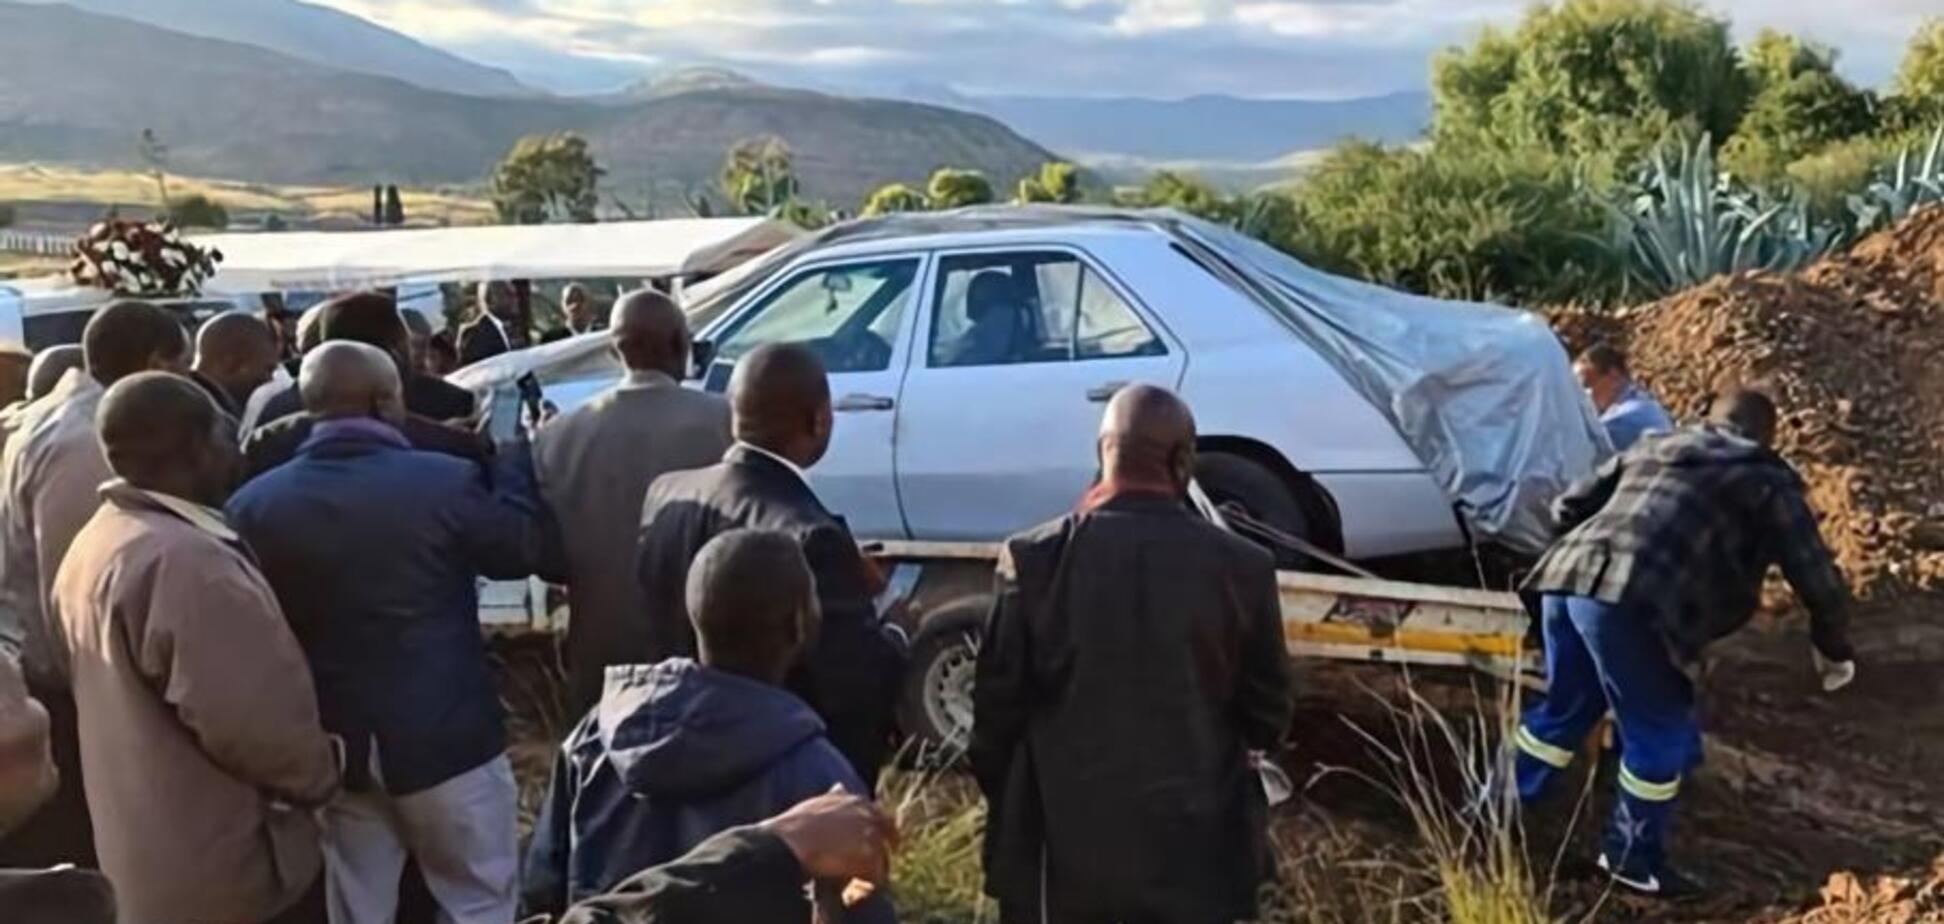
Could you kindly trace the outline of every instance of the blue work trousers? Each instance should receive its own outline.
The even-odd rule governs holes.
[[[1543,598],[1542,626],[1549,692],[1525,714],[1515,736],[1520,800],[1528,804],[1540,798],[1552,780],[1570,765],[1576,750],[1610,709],[1616,717],[1621,750],[1618,799],[1601,846],[1613,869],[1654,876],[1664,867],[1664,837],[1683,775],[1700,763],[1701,745],[1692,684],[1677,666],[1650,615],[1583,597],[1548,595]]]

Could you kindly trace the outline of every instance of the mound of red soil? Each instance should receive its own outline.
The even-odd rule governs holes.
[[[1604,338],[1626,347],[1636,374],[1680,419],[1697,419],[1716,390],[1738,383],[1761,386],[1777,397],[1787,413],[1777,446],[1802,472],[1811,487],[1811,501],[1824,519],[1824,533],[1860,595],[1891,600],[1913,591],[1944,589],[1944,369],[1944,208],[1933,208],[1794,274],[1751,272],[1718,279],[1655,303],[1604,317],[1569,311],[1555,314],[1555,325],[1573,348]]]

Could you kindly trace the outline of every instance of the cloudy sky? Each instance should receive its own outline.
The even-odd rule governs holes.
[[[1205,93],[1269,96],[1337,97],[1424,87],[1429,58],[1438,49],[1466,39],[1487,24],[1515,23],[1527,0],[310,0],[354,13],[482,62],[506,68],[532,84],[566,92],[604,90],[659,68],[695,64],[725,65],[777,82],[890,92],[921,86],[950,86],[966,92],[1177,97]],[[1731,19],[1740,37],[1770,26],[1808,35],[1839,48],[1843,70],[1862,83],[1880,84],[1892,73],[1907,37],[1925,15],[1940,12],[1940,0],[1708,0],[1704,6]]]

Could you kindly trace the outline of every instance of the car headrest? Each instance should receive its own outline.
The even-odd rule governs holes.
[[[1004,312],[1004,316],[1016,317],[1022,306],[1018,291],[1010,274],[1002,270],[985,270],[974,276],[967,287],[967,317],[974,322],[985,322],[996,312]]]

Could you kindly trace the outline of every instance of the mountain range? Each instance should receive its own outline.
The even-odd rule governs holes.
[[[431,90],[482,96],[530,96],[539,93],[504,71],[469,61],[358,17],[331,8],[293,0],[19,0],[28,3],[60,3],[93,13],[127,19],[180,33],[251,45],[335,69],[391,77]]]
[[[1186,169],[1238,188],[1284,179],[1305,159],[1291,156],[1353,136],[1394,143],[1416,138],[1428,120],[1429,101],[1419,92],[1334,102],[1201,96],[1175,100],[965,95],[945,87],[920,85],[825,92],[774,86],[721,66],[668,68],[608,94],[580,97],[554,96],[529,87],[502,70],[476,63],[344,12],[298,0],[0,0],[0,160],[48,161],[103,167],[140,167],[134,138],[147,127],[171,145],[171,170],[265,182],[358,185],[381,182],[476,185],[520,135],[574,130],[588,137],[608,175],[605,187],[637,209],[646,202],[675,206],[692,190],[711,186],[725,149],[742,138],[775,134],[791,144],[806,194],[848,208],[885,181],[919,182],[941,165],[982,169],[1002,188],[1056,155],[1080,161],[1108,180],[1136,182],[1152,168]]]
[[[195,36],[64,6],[0,3],[0,160],[38,160],[112,167],[141,167],[135,140],[143,128],[153,129],[170,147],[169,167],[178,172],[295,184],[464,184],[480,182],[519,136],[537,132],[576,131],[586,136],[608,174],[603,186],[638,206],[645,197],[671,204],[691,189],[711,186],[725,151],[738,140],[763,134],[784,137],[796,153],[796,172],[807,195],[849,208],[884,181],[921,180],[939,166],[976,167],[1005,184],[1057,156],[986,116],[909,102],[850,98],[765,86],[711,85],[633,100],[471,95],[428,89],[400,79],[338,69],[254,45]]]

